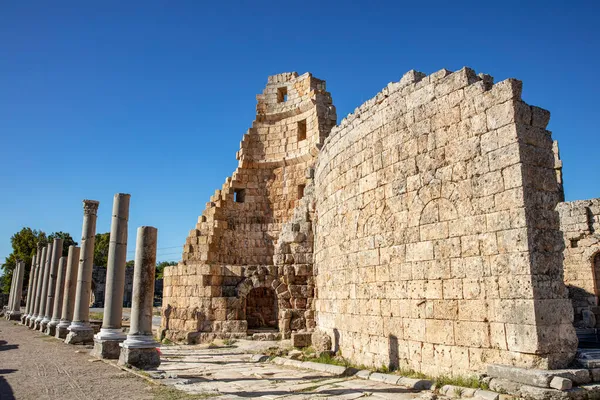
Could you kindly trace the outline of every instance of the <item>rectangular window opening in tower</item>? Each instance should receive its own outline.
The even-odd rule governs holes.
[[[287,92],[287,87],[281,87],[277,89],[277,99],[278,103],[286,102],[287,100],[288,93]]]
[[[244,203],[245,199],[245,189],[234,189],[234,202],[239,203]]]
[[[307,132],[306,119],[297,122],[297,134],[298,142],[306,139]]]
[[[302,185],[298,185],[297,198],[299,200],[303,198],[304,194],[305,186],[307,185],[303,184]]]

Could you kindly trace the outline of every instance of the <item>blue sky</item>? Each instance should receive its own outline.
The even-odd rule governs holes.
[[[0,261],[11,252],[10,236],[25,226],[47,231],[68,231],[78,242],[81,236],[82,198],[100,200],[97,232],[109,232],[113,193],[131,193],[129,253],[133,259],[136,228],[145,224],[159,228],[159,260],[179,260],[185,239],[212,194],[236,168],[235,151],[255,115],[255,95],[262,91],[268,75],[289,71],[310,72],[326,81],[338,111],[338,121],[392,81],[397,81],[410,68],[431,73],[443,68],[454,70],[467,66],[495,77],[496,82],[512,76],[524,81],[524,101],[552,111],[549,128],[560,144],[567,200],[600,197],[600,134],[597,121],[600,105],[598,71],[600,54],[599,3],[558,1],[444,2],[267,2],[133,1],[57,1],[3,1],[0,10],[0,251]]]

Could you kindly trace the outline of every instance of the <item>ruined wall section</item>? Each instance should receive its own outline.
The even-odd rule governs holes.
[[[557,207],[560,217],[561,228],[564,240],[564,278],[575,313],[575,325],[584,328],[595,328],[600,320],[600,310],[598,306],[598,299],[600,279],[600,199],[592,199],[560,203]],[[593,319],[590,314],[594,314]]]
[[[270,77],[263,93],[257,96],[257,117],[243,138],[237,156],[239,164],[235,172],[211,198],[196,225],[187,238],[181,263],[165,270],[164,310],[163,327],[166,335],[175,340],[195,341],[198,332],[205,332],[207,338],[216,332],[246,334],[246,297],[253,288],[267,288],[276,290],[281,331],[289,336],[288,327],[305,326],[305,307],[294,308],[303,304],[300,295],[308,303],[306,289],[299,284],[288,287],[284,276],[309,273],[303,267],[281,270],[274,263],[275,249],[284,223],[290,220],[307,184],[306,170],[312,168],[321,145],[336,121],[336,113],[324,81],[315,78],[310,74],[285,73]],[[290,293],[297,288],[300,293]]]
[[[444,69],[429,76],[411,71],[356,110],[332,131],[319,156],[315,171],[317,220],[315,233],[316,307],[317,326],[330,334],[341,353],[358,364],[409,368],[429,374],[459,374],[485,370],[487,363],[510,364],[523,367],[554,368],[568,365],[576,348],[571,311],[561,273],[560,256],[562,241],[554,208],[562,196],[551,135],[545,128],[550,114],[536,107],[530,107],[521,100],[521,82],[509,79],[493,85],[491,77],[465,69],[452,73]]]

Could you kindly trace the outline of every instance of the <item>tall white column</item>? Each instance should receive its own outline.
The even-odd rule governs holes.
[[[94,349],[92,354],[100,358],[113,359],[119,359],[120,349],[119,345],[126,337],[122,330],[122,315],[125,278],[127,247],[128,222],[130,198],[129,194],[118,193],[114,196],[108,256],[103,322],[100,332],[94,336]]]
[[[157,228],[144,226],[137,229],[137,236],[133,286],[133,298],[130,322],[130,329],[126,339],[121,345],[121,351],[118,364],[123,365],[129,364],[141,369],[157,368],[160,364],[160,356],[156,348],[159,344],[153,339],[152,326],[152,314],[154,295],[154,286],[156,262],[157,234]]]
[[[59,263],[63,250],[63,239],[56,238],[53,243],[52,254],[50,265],[50,269],[48,281],[48,287],[44,317],[42,321],[40,330],[48,335],[47,327],[52,317],[54,299],[56,288],[57,274]]]
[[[81,250],[78,271],[78,278],[73,320],[68,328],[69,332],[65,340],[66,344],[79,344],[92,342],[94,332],[89,322],[89,304],[92,278],[96,225],[97,213],[99,202],[94,200],[83,200],[84,212],[84,216],[82,229]]]
[[[61,315],[63,298],[64,294],[65,279],[66,269],[66,257],[60,257],[58,265],[55,293],[53,301],[53,306],[52,317],[50,321],[47,326],[46,333],[51,336],[55,336],[56,332],[56,328],[60,321]]]
[[[67,263],[67,267],[61,315],[61,319],[56,329],[56,338],[65,339],[68,333],[68,327],[70,326],[73,316],[75,301],[77,282],[79,255],[80,257],[80,248],[72,245],[69,248]]]
[[[39,257],[39,253],[34,253],[32,258],[29,276],[27,293],[25,313],[21,317],[21,324],[25,324],[27,318],[30,314],[32,305],[32,293],[31,293],[37,267],[37,257]]]
[[[52,248],[53,246],[51,242],[46,248],[46,260],[43,273],[42,285],[41,290],[39,302],[39,311],[38,316],[35,321],[34,330],[41,330],[43,320],[46,314],[46,304],[48,289],[48,284],[50,272],[50,267],[52,255]]]
[[[8,318],[11,320],[19,320],[21,315],[21,308],[22,290],[25,265],[24,261],[18,261],[16,269],[13,273],[13,278],[14,286],[12,296],[10,300],[9,307],[9,314]]]
[[[35,326],[35,322],[39,314],[39,308],[41,293],[41,289],[44,270],[47,252],[47,247],[40,247],[38,244],[38,250],[40,250],[41,255],[36,276],[36,286],[33,294],[34,296],[33,300],[34,300],[33,306],[32,313],[29,318],[28,325],[32,330]]]

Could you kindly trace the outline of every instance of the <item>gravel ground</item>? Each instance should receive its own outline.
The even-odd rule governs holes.
[[[74,399],[97,400],[118,399],[137,400],[147,399],[180,398],[175,394],[167,393],[164,388],[152,384],[145,380],[92,357],[89,354],[90,349],[83,346],[69,346],[56,339],[31,330],[12,321],[6,321],[3,317],[0,321],[0,400],[19,399]]]

